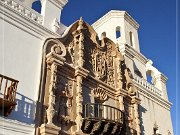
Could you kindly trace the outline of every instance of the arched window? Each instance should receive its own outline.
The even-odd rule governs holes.
[[[134,48],[135,42],[134,36],[132,32],[129,32],[130,40],[130,46],[133,46]]]
[[[146,73],[147,78],[147,82],[148,82],[152,84],[154,83],[151,81],[153,81],[152,78],[152,73],[153,75],[152,71],[148,70]]]
[[[40,0],[38,0],[32,3],[32,10],[33,8],[36,12],[41,13],[41,6],[42,8]]]
[[[101,39],[105,38],[106,36],[106,32],[103,32],[101,35]]]
[[[121,36],[120,26],[117,26],[116,29],[116,39],[120,38]]]

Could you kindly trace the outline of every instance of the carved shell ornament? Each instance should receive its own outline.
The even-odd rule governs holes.
[[[98,99],[102,101],[104,101],[108,99],[108,95],[107,95],[105,90],[102,88],[95,88],[93,91],[94,96]]]
[[[61,43],[57,43],[59,44],[54,44],[51,48],[51,52],[57,53],[55,54],[62,56],[63,58],[66,54],[66,50],[65,46]]]

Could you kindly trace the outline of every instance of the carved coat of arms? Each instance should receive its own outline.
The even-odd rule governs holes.
[[[107,73],[106,69],[107,71],[106,67],[107,69],[106,62],[106,53],[104,52],[95,52],[94,50],[93,59],[93,69],[95,74],[98,79],[102,78],[106,76],[106,71]]]

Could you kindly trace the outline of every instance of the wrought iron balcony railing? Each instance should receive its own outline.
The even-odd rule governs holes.
[[[88,118],[92,119],[103,120],[105,121],[106,120],[108,121],[121,123],[123,122],[123,118],[124,116],[122,111],[114,107],[107,105],[100,104],[94,103],[87,103],[89,104],[85,104],[84,107],[84,118]]]
[[[16,80],[6,76],[0,74],[0,109],[1,115],[8,116],[12,110],[15,106],[16,104],[15,100],[16,98],[16,94],[17,86],[19,81]]]
[[[88,103],[83,106],[83,116],[84,120],[83,121],[82,128],[81,128],[84,133],[91,134],[103,134],[120,135],[124,135],[125,133],[125,126],[124,113],[120,110],[117,108],[107,105],[100,104],[94,103]]]

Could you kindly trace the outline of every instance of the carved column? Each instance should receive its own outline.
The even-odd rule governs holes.
[[[55,114],[55,107],[54,109],[55,103],[55,99],[54,90],[56,87],[56,77],[57,69],[57,65],[53,63],[51,66],[51,77],[49,89],[49,99],[47,113],[47,120],[48,120],[47,124],[53,124],[53,118]]]
[[[116,68],[117,74],[117,87],[118,89],[122,89],[122,82],[123,84],[122,79],[122,69],[121,64],[122,66],[122,60],[124,60],[123,56],[119,53],[118,48],[116,48],[117,52],[116,60],[116,64],[117,70]]]
[[[82,118],[83,104],[82,105],[83,100],[82,89],[82,82],[84,77],[85,79],[86,75],[87,77],[88,71],[83,68],[77,67],[75,72],[76,80],[76,113],[77,115],[75,120],[76,124],[76,128],[77,126],[75,134],[80,134],[82,133],[81,129],[82,123]]]
[[[55,43],[51,48],[51,52],[50,53],[46,55],[46,62],[49,67],[50,65],[50,80],[47,92],[48,92],[48,109],[46,110],[47,118],[47,123],[42,124],[39,131],[40,135],[47,135],[49,134],[54,135],[58,135],[61,128],[55,125],[53,121],[55,114],[57,110],[55,108],[55,100],[56,98],[55,93],[57,82],[57,77],[58,67],[63,66],[64,64],[65,59],[64,57],[66,54],[66,50],[63,44],[59,43]]]
[[[116,61],[117,65],[117,87],[118,89],[122,89],[122,82],[123,84],[122,79],[121,67],[121,63],[120,59],[117,59],[117,63]]]
[[[82,17],[81,17],[78,23],[78,26],[76,31],[74,33],[73,31],[74,41],[75,46],[77,46],[77,55],[78,57],[76,58],[77,62],[77,66],[82,67],[83,67],[84,63],[84,30],[85,30],[83,26],[83,22]]]
[[[49,89],[49,99],[48,103],[47,116],[47,124],[45,124],[45,123],[41,125],[40,130],[40,135],[45,135],[49,134],[54,135],[58,135],[60,130],[60,127],[55,126],[53,122],[53,119],[55,115],[55,98],[54,91],[56,88],[56,80],[57,82],[56,78],[57,70],[58,65],[56,63],[52,63],[54,64],[51,64],[51,75]]]
[[[135,96],[132,97],[132,102],[131,102],[133,107],[134,115],[135,131],[136,129],[137,135],[139,135],[141,134],[140,126],[139,113],[139,107],[138,107],[140,103],[140,99]]]
[[[82,76],[79,76],[79,74],[76,78],[77,83],[76,90],[76,112],[77,116],[75,122],[76,120],[77,130],[78,131],[82,130],[81,129],[82,119],[82,104],[83,100],[82,93],[82,85],[81,87],[82,83]]]
[[[78,66],[83,67],[84,63],[84,58],[83,60],[84,54],[84,50],[83,52],[84,48],[83,42],[84,38],[84,35],[82,33],[78,36],[80,36],[79,41],[79,49],[78,47],[79,52],[78,50],[79,55]]]

